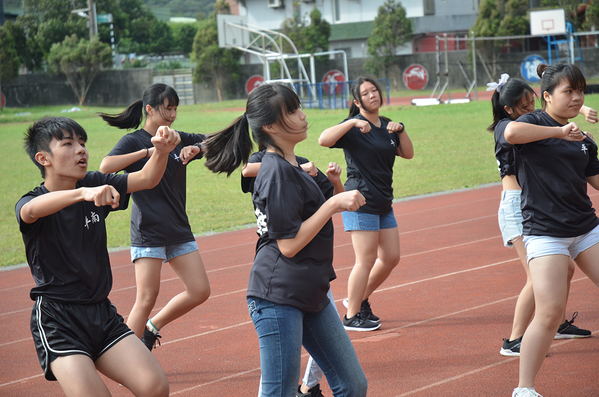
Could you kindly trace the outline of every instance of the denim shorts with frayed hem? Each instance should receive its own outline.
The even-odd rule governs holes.
[[[143,258],[154,258],[163,259],[163,263],[168,261],[176,257],[184,255],[198,250],[197,242],[195,241],[159,247],[131,247],[131,261],[134,263],[136,259]]]
[[[521,190],[504,190],[502,192],[500,204],[498,212],[498,221],[505,247],[512,247],[512,242],[521,236],[523,232],[523,228],[522,224],[523,220],[521,209]]]
[[[398,226],[393,210],[387,214],[379,215],[356,211],[354,212],[348,212],[346,211],[342,213],[343,220],[345,231],[379,231],[382,229],[386,229],[397,228]]]

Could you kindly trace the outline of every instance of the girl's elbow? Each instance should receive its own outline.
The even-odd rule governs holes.
[[[318,142],[320,146],[326,147],[330,147],[330,143],[329,145],[326,139],[325,139],[321,136],[320,138],[319,136]]]

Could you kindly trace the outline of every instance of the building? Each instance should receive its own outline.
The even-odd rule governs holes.
[[[367,40],[374,29],[374,21],[378,12],[378,8],[384,4],[385,0],[239,0],[239,15],[246,17],[246,24],[277,31],[285,20],[298,14],[307,16],[314,7],[318,8],[323,18],[331,24],[331,34],[329,42],[329,50],[345,50],[349,58],[362,58],[367,56]],[[408,16],[413,22],[414,40],[398,49],[398,55],[420,52],[435,51],[435,35],[443,33],[454,35],[467,35],[477,16],[479,0],[400,0]]]

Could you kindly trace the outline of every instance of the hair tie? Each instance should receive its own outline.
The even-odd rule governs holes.
[[[488,87],[486,91],[490,91],[497,90],[498,93],[500,93],[502,88],[508,80],[509,79],[509,75],[505,73],[503,74],[502,74],[498,82],[497,83],[493,82],[487,83]]]

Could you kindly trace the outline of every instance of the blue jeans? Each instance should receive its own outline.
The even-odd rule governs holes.
[[[305,313],[292,306],[280,305],[256,297],[248,297],[248,309],[258,335],[260,346],[262,381],[262,397],[295,397],[300,374],[302,345],[322,369],[334,396],[353,397],[365,397],[367,392],[367,381],[352,344],[343,326],[335,309],[330,303],[320,313]]]

